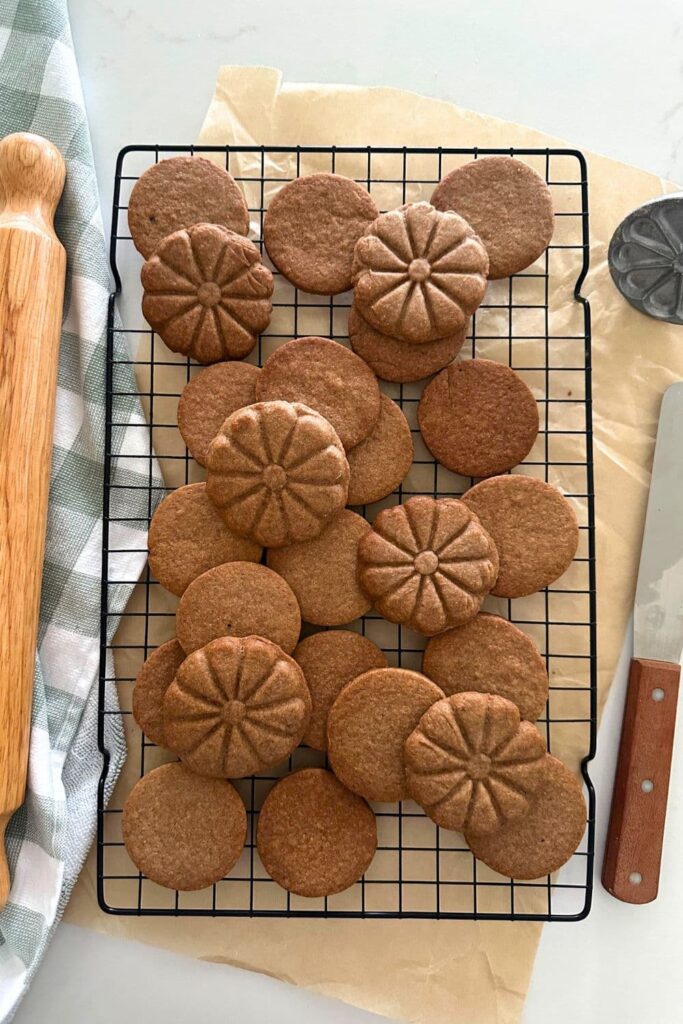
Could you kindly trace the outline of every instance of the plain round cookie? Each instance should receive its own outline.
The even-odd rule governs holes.
[[[301,616],[306,622],[323,626],[335,626],[347,624],[367,612],[371,605],[357,580],[357,562],[359,541],[372,527],[362,516],[344,508],[319,535],[311,540],[268,551],[268,565],[289,584],[301,609]]]
[[[235,561],[259,562],[263,548],[254,541],[239,535],[230,529],[219,511],[208,497],[205,483],[201,482],[183,486],[170,493],[158,506],[151,520],[148,534],[149,564],[153,575],[171,593],[180,596],[191,582],[209,569],[222,564]]]
[[[412,465],[414,450],[410,426],[401,408],[382,393],[379,419],[367,437],[348,452],[350,475],[347,504],[358,506],[375,502],[394,491],[401,483]]]
[[[246,235],[249,229],[249,216],[244,196],[231,175],[213,162],[201,157],[194,156],[165,159],[147,169],[140,177],[131,191],[128,207],[128,223],[135,246],[146,259],[153,253],[163,238],[180,229],[202,222],[219,224],[242,235]]]
[[[437,461],[455,473],[470,477],[487,477],[502,473],[522,462],[531,449],[538,434],[539,420],[537,404],[529,387],[515,372],[505,365],[484,359],[474,359],[453,363],[439,373],[425,388],[418,406],[418,424],[425,444]]]
[[[531,799],[543,781],[546,744],[532,722],[520,721],[519,709],[512,702],[492,694],[460,693],[445,698],[430,706],[405,742],[404,757],[407,786],[412,797],[435,823],[444,828],[460,831],[465,828],[470,832],[489,833],[528,813]]]
[[[278,645],[286,654],[291,654],[299,638],[301,623],[301,617],[296,597],[287,582],[265,565],[246,562],[233,562],[216,567],[203,574],[191,583],[181,598],[177,609],[176,626],[177,637],[187,655],[221,636],[261,636]]]
[[[225,780],[205,778],[192,773],[182,764],[176,762],[162,765],[141,778],[132,789],[125,802],[122,815],[122,835],[127,852],[137,867],[146,877],[167,888],[185,891],[202,889],[217,882],[229,872],[240,856],[246,839],[247,817],[244,805],[233,785]]]
[[[447,696],[462,692],[473,692],[494,694],[514,702],[518,708],[523,719],[534,723],[544,711],[548,695],[548,677],[544,661],[532,640],[516,626],[500,616],[484,613],[480,613],[468,623],[435,636],[428,641],[423,657],[422,672],[440,687]]]
[[[164,745],[163,711],[163,699],[186,655],[177,639],[173,638],[156,648],[147,658],[137,673],[132,695],[132,711],[134,719],[150,741],[159,745]]]
[[[213,777],[240,778],[263,771],[286,759],[301,742],[311,714],[311,697],[300,666],[276,645],[258,635],[243,638],[221,637],[189,655],[182,664],[164,697],[163,715],[166,744],[193,772]]]
[[[232,530],[270,548],[308,540],[318,535],[327,522],[346,505],[350,471],[343,445],[332,425],[316,411],[300,403],[271,401],[256,403],[236,411],[224,423],[211,444],[207,460],[207,492]]]
[[[256,381],[261,369],[250,363],[234,361],[217,363],[203,369],[185,385],[179,400],[177,412],[178,429],[191,455],[201,466],[205,466],[210,443],[217,434],[225,420],[235,411],[256,402]]]
[[[387,667],[388,663],[385,655],[370,639],[358,633],[346,630],[330,630],[313,634],[300,642],[294,652],[293,657],[303,671],[312,699],[312,713],[303,740],[309,747],[320,750],[327,750],[327,719],[330,708],[345,685],[358,676],[373,669]]]
[[[403,799],[408,795],[404,766],[404,744],[429,706],[444,697],[443,693],[435,684],[419,673],[397,668],[383,668],[364,673],[346,686],[333,704],[328,717],[328,758],[333,771],[348,788],[369,800],[391,802]]]
[[[485,245],[489,256],[489,279],[500,279],[519,272],[533,263],[547,248],[554,230],[553,206],[551,192],[543,178],[534,170],[520,160],[505,155],[476,159],[450,172],[435,188],[430,202],[439,210],[454,210],[467,220]]]
[[[343,292],[351,288],[353,252],[356,242],[378,215],[377,208],[368,191],[350,179],[337,174],[317,173],[298,178],[284,185],[271,201],[264,217],[264,239],[267,252],[274,264],[295,287],[314,294],[330,295]]]
[[[467,326],[447,337],[416,345],[382,333],[366,321],[353,305],[349,311],[348,325],[349,341],[354,352],[362,358],[379,378],[390,382],[407,383],[424,379],[449,364],[458,354],[466,340]]]
[[[344,346],[329,339],[313,336],[292,340],[278,347],[266,361],[257,382],[257,396],[259,401],[282,400],[301,403],[317,411],[331,423],[346,449],[351,449],[368,435],[377,421],[380,411],[380,392],[376,377],[364,361]]]
[[[259,814],[256,839],[258,852],[268,874],[285,889],[300,896],[315,897],[328,896],[348,888],[362,876],[372,861],[377,845],[377,832],[374,814],[365,801],[350,791],[330,772],[320,768],[307,768],[286,776],[273,787],[266,798]]]
[[[573,508],[561,492],[551,485],[535,478],[515,474],[486,479],[466,492],[462,500],[477,516],[495,543],[500,561],[498,577],[492,591],[495,596],[512,598],[526,596],[547,587],[565,572],[575,556],[579,539],[578,523]]]
[[[487,835],[480,835],[464,831],[465,838],[475,857],[497,872],[511,878],[527,880],[540,878],[557,870],[570,859],[578,847],[586,827],[587,810],[580,783],[575,775],[560,761],[548,754],[544,766],[545,780],[533,798],[529,812],[520,820],[504,825],[497,831]]]

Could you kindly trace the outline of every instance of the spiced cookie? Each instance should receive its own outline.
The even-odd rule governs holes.
[[[426,386],[418,406],[418,423],[425,444],[438,462],[455,473],[470,477],[486,477],[505,472],[524,460],[531,449],[538,434],[539,420],[537,405],[531,390],[515,372],[505,365],[484,359],[474,359],[453,363],[443,370]]]
[[[386,381],[406,383],[424,379],[447,365],[457,356],[465,341],[467,326],[447,337],[416,345],[382,333],[366,321],[353,305],[349,311],[348,327],[349,339],[352,349],[367,363],[377,376]]]
[[[491,834],[477,834],[466,830],[465,838],[475,856],[493,870],[508,877],[526,880],[540,878],[557,870],[572,856],[581,841],[586,826],[587,810],[580,783],[574,774],[560,761],[548,754],[543,767],[544,780],[533,799],[528,813],[521,819],[506,824]]]
[[[246,839],[247,817],[244,805],[233,785],[225,780],[199,777],[179,762],[162,765],[140,778],[127,797],[122,814],[122,834],[127,852],[139,870],[152,881],[167,888],[185,891],[202,889],[217,882],[229,872],[240,856]]]
[[[201,482],[183,486],[172,492],[159,504],[151,520],[148,535],[149,561],[151,572],[162,585],[173,594],[180,596],[191,582],[209,569],[221,564],[236,561],[259,562],[263,550],[259,544],[232,531],[207,494],[207,485]]]
[[[176,616],[177,637],[187,655],[221,636],[245,637],[253,635],[265,637],[282,648],[285,653],[291,654],[299,638],[301,623],[299,607],[295,596],[287,582],[264,565],[245,562],[233,562],[210,569],[191,583],[181,597]]]
[[[431,201],[437,209],[455,211],[467,220],[484,244],[489,255],[489,278],[498,279],[517,273],[532,264],[548,246],[554,229],[554,222],[551,192],[543,178],[521,160],[505,156],[495,156],[476,159],[452,171],[435,187]]]
[[[283,400],[302,403],[318,412],[332,424],[347,451],[366,438],[378,420],[380,409],[380,392],[376,377],[362,359],[337,342],[318,337],[306,337],[290,341],[278,347],[266,361],[257,382],[257,396],[260,401]]]
[[[492,694],[460,693],[436,702],[425,712],[416,728],[406,740],[404,751],[406,778],[409,793],[435,823],[442,827],[458,831],[464,828],[474,834],[490,833],[528,813],[532,797],[544,780],[546,746],[538,730],[530,722],[520,722],[519,709],[511,702]]]
[[[429,342],[455,334],[465,327],[467,319],[481,303],[485,292],[488,261],[485,249],[467,222],[454,213],[442,213],[426,202],[407,205],[381,215],[357,243],[354,254],[354,302],[364,318],[384,334],[416,344]]]
[[[224,421],[236,410],[256,402],[256,379],[261,370],[256,366],[245,362],[222,362],[206,367],[186,384],[179,399],[177,414],[178,428],[191,455],[201,466],[205,466],[210,443],[218,433]]]
[[[461,499],[479,518],[495,543],[500,559],[499,575],[491,593],[498,596],[511,598],[529,595],[548,586],[562,575],[572,562],[578,546],[579,532],[575,513],[567,499],[554,487],[538,479],[520,475],[509,475],[488,479],[474,486]]]
[[[348,630],[330,630],[313,634],[300,642],[294,652],[293,657],[303,671],[312,699],[312,713],[303,741],[310,747],[320,750],[327,749],[327,719],[330,708],[345,685],[358,676],[372,669],[387,667],[388,663],[384,653],[366,637]]]
[[[347,291],[351,286],[351,273],[354,245],[379,213],[369,193],[353,180],[336,174],[317,173],[298,178],[284,185],[274,196],[265,214],[263,227],[265,245],[272,262],[296,287],[315,294],[330,295]]]
[[[249,216],[244,196],[231,175],[211,161],[200,156],[167,158],[147,169],[133,187],[128,204],[128,221],[132,238],[137,249],[147,259],[165,237],[178,230],[201,222],[217,224],[245,236],[249,229]]]
[[[368,436],[348,453],[350,476],[347,503],[358,506],[377,501],[394,491],[401,483],[412,465],[414,450],[410,427],[400,407],[386,396],[382,394],[379,419]]]
[[[315,897],[328,896],[348,888],[362,876],[372,860],[377,846],[377,832],[374,814],[366,802],[343,786],[330,772],[320,768],[307,768],[286,776],[271,789],[260,811],[257,832],[257,849],[267,873],[283,888],[300,896]]]
[[[253,349],[259,333],[269,324],[272,310],[273,281],[271,272],[262,264],[259,250],[251,241],[219,225],[202,223],[176,232],[164,238],[142,268],[141,279],[144,290],[142,309],[145,318],[172,351],[179,352],[206,364],[228,359],[241,359]]]
[[[404,767],[404,742],[417,725],[427,708],[445,696],[439,688],[420,673],[397,668],[384,668],[366,672],[344,687],[329,711],[327,730],[329,762],[337,777],[350,789],[369,800],[388,802],[401,800],[408,795]]]
[[[523,719],[533,722],[543,713],[548,695],[548,677],[544,661],[532,640],[521,630],[510,622],[496,615],[481,613],[467,623],[429,639],[423,656],[422,671],[442,688],[447,696],[463,692],[491,693],[510,700],[517,706]]]
[[[177,639],[173,638],[155,649],[148,657],[138,672],[132,694],[132,712],[135,720],[150,741],[159,745],[164,745],[163,717],[162,713],[163,699],[185,657],[185,653]]]
[[[232,530],[269,547],[277,547],[311,539],[321,532],[329,519],[346,505],[350,470],[342,444],[332,425],[320,414],[300,403],[271,401],[256,403],[234,412],[223,424],[210,446],[207,461],[207,492]]]
[[[496,580],[498,563],[495,546],[475,515],[460,501],[417,496],[403,504],[382,510],[375,519],[372,529],[361,539],[358,549],[360,583],[379,612],[391,622],[401,623],[426,635],[432,635],[473,618]]]
[[[311,712],[311,697],[300,667],[276,645],[258,635],[244,638],[221,637],[189,655],[180,667],[164,698],[163,714],[165,743],[193,772],[214,777],[239,778],[260,772],[287,758],[302,740]]]
[[[304,620],[315,625],[328,626],[343,625],[366,613],[370,607],[370,602],[360,588],[357,577],[357,564],[359,541],[371,530],[370,525],[364,518],[345,508],[333,518],[320,535],[308,541],[268,551],[268,565],[288,583],[296,597]]]

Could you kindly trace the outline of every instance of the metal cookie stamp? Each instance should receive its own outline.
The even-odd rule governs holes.
[[[608,260],[611,274],[617,288],[635,308],[655,318],[683,326],[683,192],[662,197],[633,210],[618,226],[610,242]]]

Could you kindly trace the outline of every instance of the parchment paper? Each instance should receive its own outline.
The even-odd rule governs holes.
[[[519,1019],[540,933],[538,924],[492,922],[256,920],[240,919],[143,919],[106,917],[96,906],[95,863],[91,856],[65,916],[72,922],[218,962],[228,962],[315,989],[390,1016],[432,1024],[511,1024]],[[591,270],[583,290],[591,302],[593,322],[594,447],[597,501],[598,615],[598,661],[600,707],[607,695],[631,607],[659,402],[665,386],[683,376],[683,331],[641,316],[623,301],[610,282],[605,258],[608,241],[619,220],[635,206],[674,187],[652,175],[588,153],[591,233]],[[199,138],[201,143],[498,147],[539,147],[567,145],[542,133],[459,108],[446,103],[397,90],[281,83],[281,73],[273,69],[224,67],[219,74],[216,91]],[[562,309],[563,297],[551,294],[550,303]],[[561,752],[569,761],[575,753],[570,746]]]

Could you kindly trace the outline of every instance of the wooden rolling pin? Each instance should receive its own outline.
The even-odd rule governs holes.
[[[53,218],[65,181],[65,164],[58,150],[48,141],[34,134],[16,133],[0,141],[0,909],[7,901],[10,883],[4,841],[6,825],[25,797],[36,643],[49,486],[55,399],[67,254],[54,232]]]

